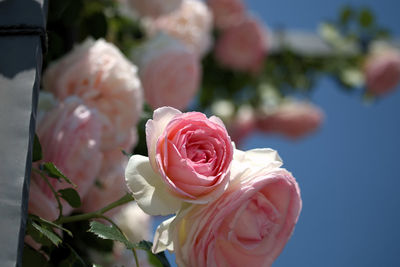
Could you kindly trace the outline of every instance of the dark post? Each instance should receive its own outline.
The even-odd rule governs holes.
[[[0,0],[0,151],[1,155],[0,178],[0,266],[21,266],[21,262],[27,212],[27,207],[32,156],[32,144],[34,135],[36,110],[42,63],[43,52],[46,48],[46,33],[45,29],[47,4],[45,0]]]

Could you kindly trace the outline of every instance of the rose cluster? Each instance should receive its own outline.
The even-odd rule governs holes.
[[[160,215],[175,214],[175,216],[165,221],[157,228],[153,245],[153,252],[157,253],[166,249],[175,252],[178,266],[241,266],[246,263],[250,263],[254,266],[270,266],[279,255],[292,233],[301,209],[301,201],[299,187],[291,173],[280,167],[282,162],[276,151],[269,149],[256,149],[244,152],[235,148],[222,121],[214,116],[207,118],[204,114],[197,112],[182,113],[172,107],[163,107],[155,110],[153,118],[146,123],[146,134],[148,157],[135,155],[130,158],[125,174],[128,187],[141,209],[151,215]]]
[[[51,162],[76,185],[76,189],[82,201],[81,211],[88,212],[96,210],[122,197],[127,190],[124,180],[124,170],[128,161],[120,150],[131,151],[137,141],[136,126],[141,114],[143,101],[141,84],[137,72],[137,67],[127,60],[114,45],[101,39],[96,41],[89,39],[82,44],[77,46],[68,54],[50,65],[45,72],[43,78],[43,91],[39,96],[38,115],[36,131],[43,150],[43,159],[32,167],[39,169],[42,163]],[[59,212],[52,186],[55,191],[71,186],[64,181],[48,178],[49,185],[39,172],[33,172],[30,189],[29,212],[51,221],[57,219]],[[62,200],[62,209],[63,215],[68,215],[74,209]]]

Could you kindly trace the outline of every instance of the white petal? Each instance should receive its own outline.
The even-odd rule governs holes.
[[[236,150],[234,152],[233,161],[231,169],[231,181],[237,179],[241,177],[253,177],[259,172],[267,170],[272,170],[280,167],[283,163],[276,150],[265,148],[261,149],[254,149],[246,151]]]
[[[160,136],[163,132],[168,123],[170,122],[173,117],[181,113],[180,111],[174,108],[170,107],[160,107],[154,111],[152,120],[148,120],[146,124],[146,138],[148,153],[150,160],[151,165],[156,171],[157,169],[155,162],[155,158],[156,144]]]
[[[175,218],[175,216],[164,221],[157,227],[154,238],[153,243],[152,252],[154,253],[158,253],[163,251],[167,249],[167,250],[172,251],[174,250],[173,244],[172,233],[172,229],[169,229],[173,226],[171,224]]]
[[[166,215],[174,213],[181,207],[182,202],[171,194],[162,180],[161,176],[153,170],[147,157],[139,155],[135,155],[130,158],[125,171],[125,176],[128,187],[132,193],[133,196],[142,210],[148,214],[153,215]]]

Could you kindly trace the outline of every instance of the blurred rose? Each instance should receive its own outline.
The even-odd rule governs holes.
[[[205,54],[210,48],[212,41],[211,37],[212,23],[212,14],[206,5],[202,2],[198,0],[184,0],[180,8],[169,15],[161,17],[155,20],[151,20],[147,21],[147,27],[150,34],[153,35],[161,31],[162,31],[179,40],[186,45],[197,54],[201,56]]]
[[[52,162],[76,185],[79,195],[83,198],[93,184],[96,177],[99,172],[102,161],[102,156],[99,145],[101,138],[101,123],[96,110],[90,109],[83,104],[83,101],[76,97],[70,97],[58,106],[46,114],[37,126],[37,134],[41,143],[43,154],[43,162]],[[33,172],[31,181],[29,207],[29,212],[36,214],[48,220],[54,220],[56,215],[55,213],[56,201],[54,196],[49,187],[39,175]],[[64,181],[60,182],[55,179],[49,178],[49,181],[56,190],[71,186]],[[67,214],[73,209],[63,201],[63,214]]]
[[[281,164],[280,158],[275,151],[268,149],[258,149],[245,152],[235,151],[235,159],[232,165],[232,181],[228,189],[219,199],[207,205],[193,205],[181,211],[176,217],[166,221],[159,226],[156,232],[153,251],[158,252],[166,248],[175,251],[177,264],[182,267],[210,266],[270,266],[280,253],[290,237],[297,221],[301,208],[301,201],[299,188],[295,180],[289,172],[284,169],[278,168]]]
[[[43,81],[43,85],[46,90],[53,92],[58,99],[63,100],[71,95],[77,95],[82,98],[89,107],[94,107],[99,111],[103,125],[103,134],[100,148],[104,151],[120,146],[125,145],[124,149],[129,151],[132,147],[133,138],[136,124],[140,118],[142,107],[142,91],[140,82],[137,76],[137,68],[126,59],[114,45],[101,39],[97,41],[89,39],[82,44],[74,48],[71,52],[52,64],[50,66],[44,74]]]
[[[139,74],[143,84],[145,99],[150,106],[155,109],[162,106],[171,106],[182,110],[187,108],[197,92],[201,78],[201,64],[198,57],[179,42],[165,35],[161,34],[153,38],[141,48],[135,50],[133,57],[138,62],[139,68]]]
[[[164,107],[154,111],[153,119],[148,121],[146,125],[146,136],[149,158],[137,155],[132,156],[126,170],[126,177],[128,185],[139,205],[144,211],[152,215],[160,214],[164,215],[175,212],[180,208],[180,204],[173,197],[182,201],[196,203],[207,203],[217,198],[226,188],[229,181],[229,174],[233,151],[231,141],[221,120],[213,116],[208,119],[204,114],[197,112],[182,113],[174,108]],[[163,199],[170,195],[172,199]]]
[[[143,212],[137,205],[135,202],[131,202],[124,207],[114,218],[116,223],[129,240],[134,243],[137,243],[143,240],[151,240],[152,222],[152,217]],[[136,267],[135,261],[133,257],[132,251],[126,249],[122,243],[114,242],[114,262],[109,266],[115,266]],[[140,250],[136,250],[138,257],[139,262],[139,266],[144,267],[148,267],[153,266],[148,261],[147,252]]]
[[[43,91],[39,91],[39,93],[37,109],[36,123],[39,124],[41,119],[43,118],[48,111],[54,108],[58,105],[58,101],[55,99],[54,95],[50,92]]]
[[[102,167],[94,185],[89,190],[82,202],[81,210],[84,212],[92,212],[104,207],[109,204],[116,201],[125,195],[128,191],[125,181],[125,176],[124,174],[128,159],[118,150],[113,153],[107,153],[104,155]],[[119,206],[109,211],[104,215],[111,216],[117,213],[123,206]]]
[[[381,45],[381,46],[375,46],[367,57],[364,71],[365,71],[367,90],[375,95],[379,95],[387,93],[394,89],[400,80],[400,52],[393,48]]]
[[[241,23],[246,16],[246,9],[242,1],[243,0],[207,0],[208,5],[212,11],[214,18],[214,23],[218,29],[224,29],[234,25]]]
[[[228,28],[222,32],[220,38],[216,41],[215,52],[215,56],[221,65],[225,66],[234,70],[257,73],[261,70],[267,51],[266,33],[259,21],[248,16],[243,22]]]
[[[256,119],[254,113],[254,112],[251,106],[241,106],[237,112],[235,116],[231,122],[228,127],[228,131],[232,139],[238,147],[242,144],[243,140],[256,129]]]
[[[261,112],[258,114],[257,123],[257,127],[262,131],[266,133],[278,133],[294,139],[299,138],[314,131],[319,127],[323,120],[324,115],[322,110],[311,103],[296,101],[287,101],[273,110]]]
[[[151,17],[155,18],[170,13],[175,10],[178,9],[182,2],[182,0],[125,0],[128,4],[133,10],[133,12],[137,13],[139,16],[144,17]]]

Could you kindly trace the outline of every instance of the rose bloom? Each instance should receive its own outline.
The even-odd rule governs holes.
[[[242,23],[230,27],[223,31],[218,39],[217,39],[215,47],[215,56],[217,61],[222,65],[233,70],[247,72],[257,73],[261,70],[267,51],[266,33],[259,21],[248,16]]]
[[[104,154],[103,163],[100,171],[93,186],[89,190],[82,202],[82,206],[80,209],[84,212],[92,212],[104,207],[109,204],[123,197],[128,191],[125,181],[125,175],[124,175],[127,162],[126,156],[121,153],[121,151],[116,150],[116,152]],[[123,206],[119,206],[109,211],[104,215],[111,216],[117,213]]]
[[[37,129],[37,134],[41,144],[43,153],[43,162],[52,162],[76,185],[79,195],[83,198],[93,184],[96,177],[99,172],[102,161],[102,154],[100,150],[101,130],[102,125],[96,110],[86,107],[80,99],[76,97],[70,97],[58,106],[50,111],[38,122]],[[56,200],[50,188],[39,175],[33,172],[30,189],[29,212],[40,216],[49,220],[54,220],[58,213]],[[59,182],[58,180],[52,178],[48,178],[50,182],[56,191],[60,189],[73,186],[63,181]],[[73,209],[67,203],[63,201],[63,214],[67,214]]]
[[[147,103],[154,109],[163,106],[171,106],[181,110],[186,109],[197,93],[201,79],[201,65],[199,57],[178,41],[162,34],[152,38],[141,48],[135,50],[133,57],[138,63],[139,67],[139,74],[143,84],[145,98]]]
[[[142,90],[140,81],[137,75],[137,68],[126,59],[114,45],[101,39],[96,41],[88,38],[84,43],[76,47],[68,54],[59,60],[51,64],[44,74],[43,81],[43,85],[46,90],[53,92],[58,99],[63,100],[69,96],[76,95],[82,98],[87,106],[98,109],[103,124],[101,145],[103,151],[126,145],[123,148],[129,151],[132,147],[134,140],[134,133],[136,124],[139,120],[142,108]]]
[[[144,211],[152,215],[173,213],[179,209],[181,204],[165,197],[172,196],[182,201],[196,203],[207,203],[221,195],[228,185],[230,167],[233,155],[233,145],[221,120],[214,116],[207,118],[204,114],[197,112],[182,113],[175,109],[168,107],[158,108],[154,113],[153,118],[146,123],[146,136],[149,158],[137,155],[132,156],[126,170],[126,177],[128,185],[139,205]]]
[[[214,18],[214,23],[218,29],[225,29],[236,24],[239,24],[246,16],[246,9],[242,0],[207,0],[208,5],[212,11]]]
[[[155,18],[164,15],[168,14],[177,9],[178,9],[182,2],[182,0],[144,0],[146,1],[140,0],[125,0],[128,4],[133,10],[133,12],[137,13],[139,16],[144,17],[151,17]]]
[[[198,0],[184,0],[180,8],[168,15],[160,17],[154,20],[148,20],[145,24],[147,25],[147,29],[150,35],[153,35],[161,31],[179,40],[186,45],[197,54],[201,56],[207,52],[211,46],[212,42],[211,36],[212,24],[213,21],[211,12],[203,2]]]
[[[228,131],[232,139],[238,147],[239,146],[240,146],[245,138],[250,134],[256,129],[256,119],[254,113],[254,112],[251,106],[241,106],[232,120],[228,127]]]
[[[257,128],[266,133],[277,133],[282,134],[293,139],[296,139],[306,135],[316,130],[322,122],[324,117],[323,111],[319,108],[307,102],[293,101],[288,101],[279,106],[274,110],[266,112],[260,112],[257,121]]]
[[[394,89],[400,80],[400,52],[394,48],[383,46],[378,47],[374,47],[370,53],[367,57],[365,64],[364,70],[366,78],[366,82],[367,90],[375,95],[381,95],[389,92]]]
[[[152,217],[143,212],[137,205],[135,202],[131,202],[123,207],[123,208],[119,213],[115,215],[114,220],[115,222],[126,236],[128,240],[134,243],[137,243],[143,240],[150,240],[152,235],[151,233],[152,225]],[[116,242],[115,241],[113,250],[114,260],[110,266],[115,266],[136,267],[135,261],[133,257],[132,251],[126,249],[122,243]],[[148,262],[147,252],[140,250],[136,250],[138,257],[139,262],[139,266],[144,267],[154,266]]]
[[[159,226],[156,232],[153,251],[158,252],[166,248],[175,251],[177,265],[183,267],[212,266],[270,266],[280,253],[290,237],[297,221],[302,205],[299,188],[291,173],[279,167],[281,162],[276,152],[269,149],[258,149],[245,152],[235,150],[235,159],[232,166],[232,181],[226,192],[215,201],[206,205],[194,205],[182,210],[177,216],[166,221]]]

